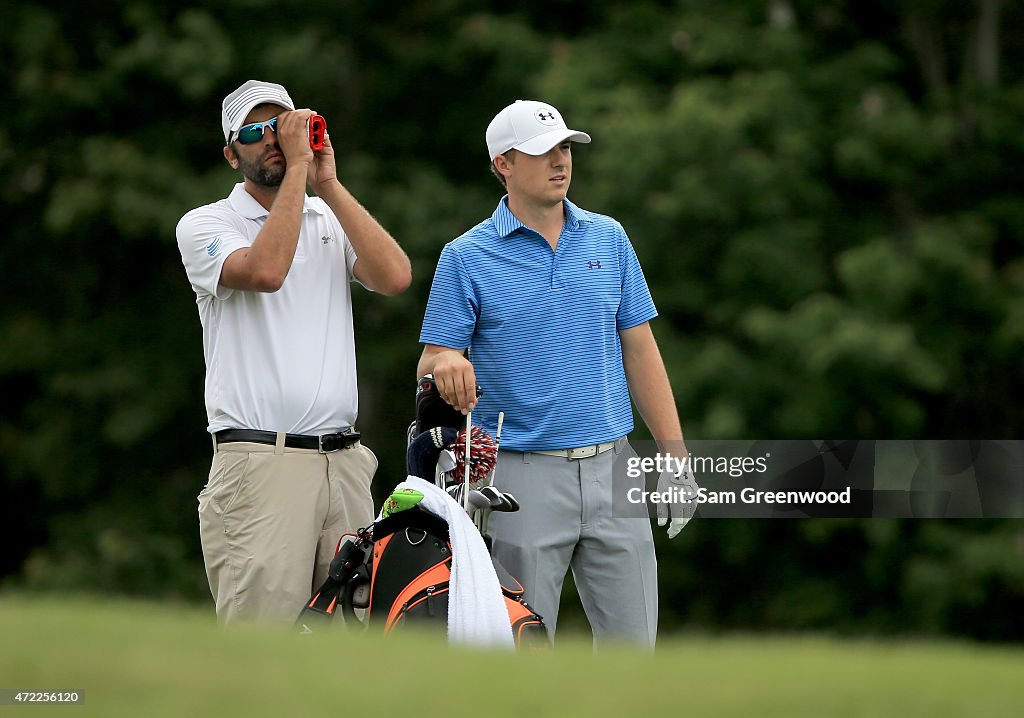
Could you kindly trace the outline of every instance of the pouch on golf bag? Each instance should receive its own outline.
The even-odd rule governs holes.
[[[381,626],[384,634],[390,634],[408,624],[447,626],[450,573],[452,556],[446,521],[415,505],[384,518],[343,545],[332,563],[328,578],[303,609],[298,622],[303,631],[311,632],[318,618],[332,618],[339,606],[347,621],[359,622],[354,609],[365,608],[368,624]],[[543,620],[525,601],[523,586],[492,558],[517,648],[547,648],[548,639]]]

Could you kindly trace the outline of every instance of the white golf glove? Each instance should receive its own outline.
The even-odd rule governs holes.
[[[697,507],[696,499],[699,488],[691,469],[687,466],[685,470],[677,476],[674,472],[667,470],[663,472],[659,478],[657,490],[661,494],[670,493],[674,500],[667,502],[657,502],[656,507],[658,519],[658,526],[664,526],[668,523],[667,537],[671,539],[678,535],[694,515]]]

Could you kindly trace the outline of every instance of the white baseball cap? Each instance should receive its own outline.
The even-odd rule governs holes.
[[[542,155],[566,139],[583,143],[591,143],[591,137],[586,133],[568,128],[557,109],[545,103],[531,100],[519,100],[500,111],[489,124],[486,131],[486,139],[490,160],[511,149],[515,149],[530,155]]]
[[[248,80],[234,91],[224,98],[222,106],[222,127],[226,143],[230,140],[230,135],[242,126],[246,117],[253,108],[262,104],[274,104],[289,110],[294,110],[295,106],[287,91],[282,85],[254,80]]]

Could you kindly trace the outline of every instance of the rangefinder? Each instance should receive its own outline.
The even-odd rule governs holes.
[[[312,150],[317,151],[324,149],[325,137],[327,127],[325,118],[317,114],[315,114],[310,117],[308,125],[309,127],[309,134],[310,146]]]

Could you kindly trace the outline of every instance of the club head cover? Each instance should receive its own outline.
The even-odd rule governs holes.
[[[453,442],[458,434],[457,429],[446,427],[435,427],[434,429],[422,433],[414,439],[407,449],[407,474],[429,481],[433,480],[439,457],[444,447]]]
[[[415,430],[417,434],[427,431],[435,427],[461,428],[465,423],[465,416],[459,411],[450,405],[440,396],[432,375],[428,374],[420,378],[417,385],[415,404]],[[482,389],[478,386],[475,392],[478,398],[483,394]]]
[[[473,425],[471,431],[471,448],[469,466],[470,482],[476,484],[482,484],[491,473],[496,464],[498,451],[496,439],[479,426]],[[466,435],[465,430],[460,430],[454,442],[446,447],[455,454],[457,478],[464,477],[466,456]]]

